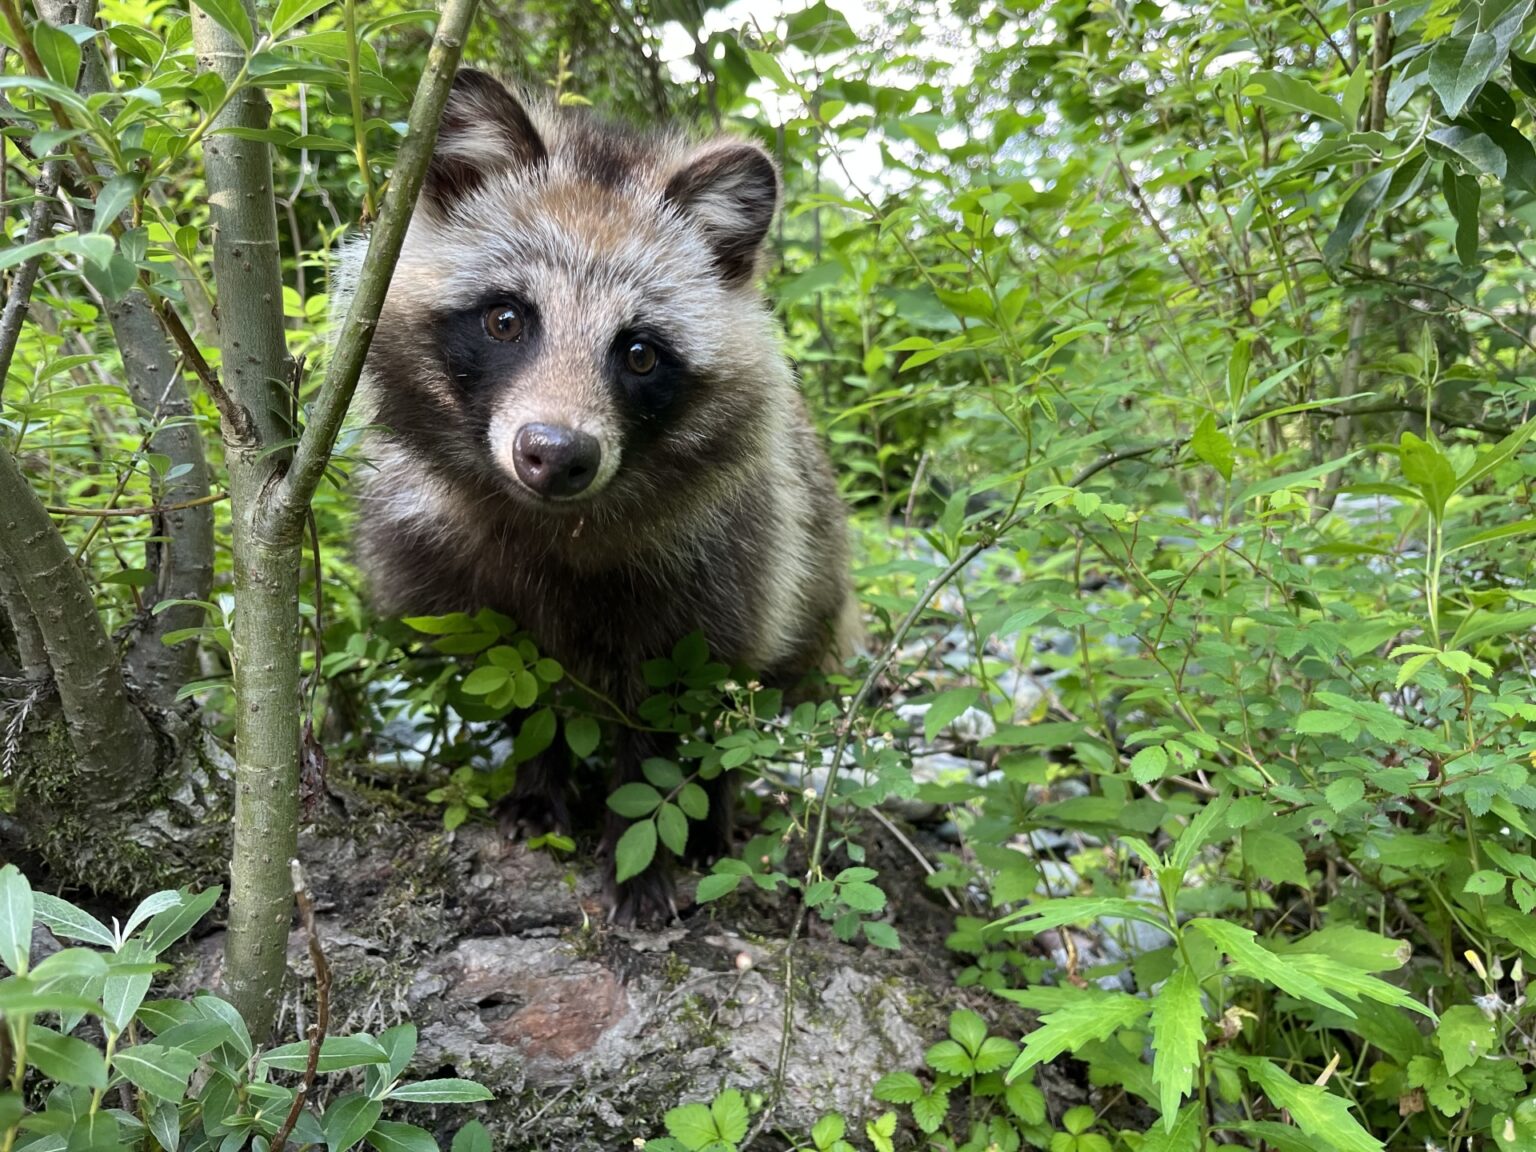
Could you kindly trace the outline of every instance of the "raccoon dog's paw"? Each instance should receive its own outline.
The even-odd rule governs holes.
[[[604,873],[603,901],[609,923],[621,927],[657,928],[677,920],[679,915],[675,900],[675,891],[669,868],[664,864],[654,864],[639,875],[621,884],[616,882],[611,860]]]
[[[569,835],[573,828],[563,775],[552,765],[539,757],[518,767],[517,783],[512,792],[496,804],[496,812],[502,835],[511,840],[533,839],[553,832]]]

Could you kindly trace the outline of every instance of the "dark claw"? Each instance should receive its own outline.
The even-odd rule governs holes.
[[[603,902],[608,911],[608,923],[621,927],[661,927],[678,919],[674,888],[669,872],[665,865],[654,865],[643,873],[621,884],[615,884],[611,867],[605,874]]]
[[[503,836],[512,841],[531,840],[553,832],[569,835],[573,826],[564,796],[543,794],[518,794],[514,792],[497,804],[498,823]]]

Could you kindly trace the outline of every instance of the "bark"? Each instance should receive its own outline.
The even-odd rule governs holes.
[[[82,812],[105,814],[117,809],[145,777],[156,771],[158,744],[151,727],[129,698],[115,651],[104,632],[89,584],[9,450],[0,446],[0,550],[5,553],[9,578],[31,612],[64,710],[69,737],[76,756],[76,800]]]
[[[249,414],[251,435],[234,438],[226,420],[226,459],[231,497],[235,612],[232,656],[236,698],[236,793],[225,989],[254,1035],[262,1039],[273,1027],[273,992],[280,984],[292,904],[288,862],[296,852],[300,723],[299,660],[299,533],[264,534],[258,521],[264,492],[280,480],[292,453],[276,446],[290,437],[288,386],[294,368],[285,343],[281,305],[282,278],[268,144],[222,133],[227,127],[267,128],[270,110],[262,90],[247,86],[224,108],[203,148],[214,240],[214,278],[218,294],[223,385],[231,400]],[[200,9],[193,9],[192,26],[199,66],[232,82],[245,58],[240,43]],[[256,27],[255,7],[246,0],[246,11]]]
[[[209,471],[199,430],[191,420],[193,409],[176,356],[144,292],[136,288],[120,301],[104,306],[122,360],[125,386],[141,419],[153,430],[145,448],[169,460],[168,470],[181,473],[153,487],[154,505],[180,504],[209,494]],[[200,506],[157,515],[152,521],[144,565],[154,575],[148,605],[167,600],[207,600],[211,590],[214,556],[212,507]],[[182,605],[142,617],[122,659],[129,681],[147,701],[163,709],[172,705],[179,689],[193,677],[197,656],[195,643],[166,647],[162,639],[171,632],[196,627],[203,622],[203,610],[195,605]],[[53,24],[94,24],[96,0],[36,0],[39,16]],[[109,81],[93,40],[84,45],[79,91],[88,95],[106,90]]]
[[[193,407],[175,356],[147,298],[137,288],[106,311],[124,365],[124,383],[140,416],[153,430],[146,447],[169,460],[168,478],[154,484],[153,503],[157,506],[181,504],[209,495],[209,472],[199,428],[193,421]],[[146,568],[155,576],[146,604],[169,600],[207,600],[211,590],[214,562],[213,508],[205,505],[157,514],[146,547]],[[179,689],[193,677],[198,651],[192,642],[167,648],[162,639],[173,631],[202,625],[205,610],[194,604],[182,604],[142,618],[124,656],[125,672],[146,699],[161,707],[171,706]]]

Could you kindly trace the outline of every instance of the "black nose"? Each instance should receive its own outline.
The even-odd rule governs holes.
[[[597,472],[601,456],[600,444],[593,436],[578,430],[534,422],[519,429],[514,438],[514,463],[518,477],[532,490],[540,495],[554,498],[574,496],[590,486]]]

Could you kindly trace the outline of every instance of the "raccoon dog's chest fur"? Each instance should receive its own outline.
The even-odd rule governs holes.
[[[630,707],[643,692],[639,666],[701,628],[715,658],[787,679],[847,653],[853,634],[843,509],[755,279],[760,250],[777,205],[779,176],[764,152],[748,142],[724,137],[695,145],[678,136],[617,132],[578,109],[528,109],[485,74],[465,70],[455,82],[424,189],[369,354],[361,395],[370,425],[370,469],[362,470],[357,548],[376,606],[387,612],[433,613],[494,607],[531,632],[541,649]],[[355,250],[341,277],[340,296],[362,255]]]

